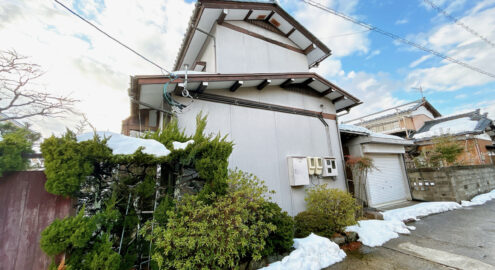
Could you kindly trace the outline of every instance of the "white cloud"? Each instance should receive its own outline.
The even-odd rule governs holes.
[[[430,54],[426,54],[428,55],[425,55],[414,61],[408,66],[411,68],[413,68],[417,66],[427,60],[433,57],[434,56]]]
[[[357,72],[351,71],[343,78],[338,80],[338,85],[360,99],[363,103],[363,104],[351,109],[351,112],[343,117],[343,121],[354,119],[354,118],[399,105],[408,101],[399,99],[394,97],[393,94],[397,89],[401,89],[401,83],[390,78],[388,74],[385,73],[371,74],[364,72]]]
[[[100,130],[120,131],[121,121],[129,115],[129,101],[127,97],[127,89],[129,85],[129,75],[138,74],[160,74],[158,69],[103,35],[53,2],[14,1],[0,1],[0,35],[2,39],[1,49],[16,49],[20,54],[31,56],[31,60],[41,65],[46,72],[39,82],[42,89],[53,93],[66,95],[71,93],[74,98],[81,100],[78,110],[86,113],[90,122]],[[63,2],[72,7],[77,4],[77,8],[94,23],[131,47],[168,69],[172,67],[194,4],[175,0],[156,0],[150,1],[123,0],[119,1],[107,1],[103,5],[95,1]],[[63,132],[66,126],[73,127],[79,120],[71,117],[66,119],[35,119],[31,121],[44,131],[44,135],[48,135],[52,132]]]
[[[477,37],[466,31],[457,25],[450,22],[438,26],[428,33],[421,33],[415,36],[415,40],[442,53],[451,57],[462,61],[474,67],[494,73],[495,67],[495,55],[492,47]],[[414,85],[418,80],[427,89],[438,91],[453,91],[465,87],[474,86],[478,86],[495,81],[494,78],[484,75],[443,59],[437,66],[412,70],[407,79],[409,85]],[[469,14],[459,19],[464,23],[476,29],[479,33],[483,33],[489,40],[495,40],[495,31],[492,25],[495,25],[495,8],[492,1],[492,6],[488,8],[485,4],[483,8],[475,7],[466,13]],[[411,67],[415,67],[425,59],[421,58],[411,64]]]
[[[396,25],[399,25],[408,23],[409,21],[408,19],[404,18],[405,19],[400,19],[395,22]]]
[[[284,3],[296,5],[297,10],[294,14],[295,18],[298,20],[317,37],[331,49],[333,58],[341,58],[356,53],[366,53],[369,51],[370,43],[369,39],[367,38],[368,32],[363,32],[363,28],[341,18],[309,5],[301,1],[289,0]],[[359,0],[322,0],[318,2],[325,6],[327,6],[349,15],[354,16],[356,6]],[[354,33],[351,35],[347,34]]]
[[[375,56],[379,55],[381,52],[380,50],[374,50],[368,55],[367,55],[365,59],[368,60],[374,57]]]

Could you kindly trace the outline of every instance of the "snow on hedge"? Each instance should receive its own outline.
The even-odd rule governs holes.
[[[345,252],[341,250],[337,244],[324,237],[321,237],[312,233],[307,238],[298,238],[294,239],[294,245],[295,250],[285,257],[280,261],[273,263],[262,269],[269,270],[295,269],[300,270],[312,270],[321,269],[327,267],[343,260],[346,256]]]
[[[194,140],[190,140],[185,142],[184,143],[175,141],[171,144],[173,144],[173,149],[176,150],[183,150],[190,144],[194,143]]]
[[[135,153],[139,147],[143,147],[142,152],[148,154],[153,155],[157,157],[167,156],[170,152],[164,145],[157,141],[152,139],[144,139],[126,136],[124,135],[112,132],[105,132],[99,131],[95,133],[100,139],[109,138],[107,142],[107,146],[111,149],[114,155],[120,154],[125,155],[130,155]],[[91,140],[94,138],[95,134],[94,132],[89,132],[77,136],[77,141],[79,142]]]
[[[359,221],[357,225],[349,226],[345,230],[351,232],[356,232],[359,236],[359,241],[365,245],[371,247],[380,246],[392,239],[399,237],[399,233],[402,234],[409,234],[410,230],[414,230],[416,228],[413,226],[408,226],[403,223],[405,222],[394,220],[363,220]]]
[[[384,220],[395,220],[399,221],[414,220],[418,220],[418,217],[428,216],[429,215],[448,211],[456,209],[461,208],[461,205],[455,202],[425,202],[421,203],[407,207],[390,210],[386,211],[382,213]]]
[[[461,202],[462,206],[467,207],[472,206],[481,205],[491,200],[495,199],[495,190],[492,190],[491,192],[475,196],[475,197],[470,200],[472,201],[463,201]]]

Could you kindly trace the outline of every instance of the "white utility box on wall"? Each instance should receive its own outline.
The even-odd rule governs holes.
[[[338,176],[338,172],[335,158],[327,157],[325,158],[323,158],[323,172],[322,176],[325,177],[334,176]]]
[[[323,159],[320,157],[316,157],[314,158],[315,160],[315,174],[318,175],[322,175],[323,169]]]
[[[308,174],[311,175],[315,174],[316,165],[315,163],[315,159],[312,157],[307,157],[306,160],[307,160],[308,170]]]
[[[309,185],[309,180],[308,159],[305,157],[295,156],[291,156],[287,158],[288,162],[289,174],[290,185],[293,186],[298,186]]]

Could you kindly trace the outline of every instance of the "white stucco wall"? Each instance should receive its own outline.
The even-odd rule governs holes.
[[[218,69],[218,73],[271,73],[294,72],[308,72],[308,61],[306,55],[282,47],[248,35],[233,30],[220,25],[215,25],[216,33]],[[229,21],[229,23],[235,24],[249,30],[296,47],[298,47],[287,38],[281,36],[264,29],[242,21]]]
[[[217,73],[215,69],[216,69],[215,62],[216,64],[216,52],[215,43],[214,39],[210,37],[206,42],[200,53],[199,61],[205,61],[207,64],[205,72],[210,73]],[[216,27],[214,26],[210,34],[214,36],[216,35]]]
[[[237,168],[253,173],[265,181],[268,187],[276,192],[272,199],[291,215],[295,215],[305,209],[305,189],[318,182],[321,184],[326,183],[331,187],[346,190],[341,152],[337,134],[336,121],[326,120],[330,130],[330,150],[324,126],[317,118],[230,105],[196,100],[179,115],[179,126],[186,129],[187,133],[193,133],[195,129],[195,117],[201,111],[208,114],[208,124],[205,132],[228,134],[228,138],[235,143],[234,150],[229,161],[231,169]],[[290,187],[289,182],[287,156],[313,156],[324,157],[333,156],[337,159],[339,175],[335,180],[324,178],[304,187]],[[306,96],[300,97],[298,93],[284,92],[288,96],[286,106],[291,106],[299,101],[299,108],[312,109],[319,108],[323,101],[328,112],[335,111],[332,104],[323,99]],[[262,101],[268,103],[275,103],[282,89],[269,91],[266,87],[261,93],[255,89],[241,89],[236,92],[238,98],[256,97],[254,93],[258,92],[258,97],[263,96]],[[217,94],[228,94],[228,91],[216,90]],[[177,97],[178,100],[187,104],[187,100]]]

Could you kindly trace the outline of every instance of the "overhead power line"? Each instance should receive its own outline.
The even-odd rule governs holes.
[[[414,42],[401,37],[397,35],[364,22],[354,18],[318,3],[311,0],[301,0],[305,3],[320,9],[331,14],[335,15],[368,29],[376,32],[400,42],[417,48],[424,51],[459,65],[472,70],[490,77],[495,78],[495,74],[489,72],[479,68],[471,65],[462,61],[448,56],[436,51]]]
[[[170,75],[171,73],[166,69],[156,63],[130,47],[112,36],[101,29],[97,26],[86,19],[62,3],[57,0],[53,0],[67,10],[72,14],[76,16],[80,19],[87,23],[106,36],[119,44],[132,52],[161,70],[162,72],[164,71]]]
[[[495,48],[495,43],[494,43],[476,31],[465,24],[455,17],[450,14],[446,11],[429,0],[424,0],[424,2],[428,4],[446,17],[448,18],[463,28],[468,32],[478,37],[485,42],[491,46]]]

